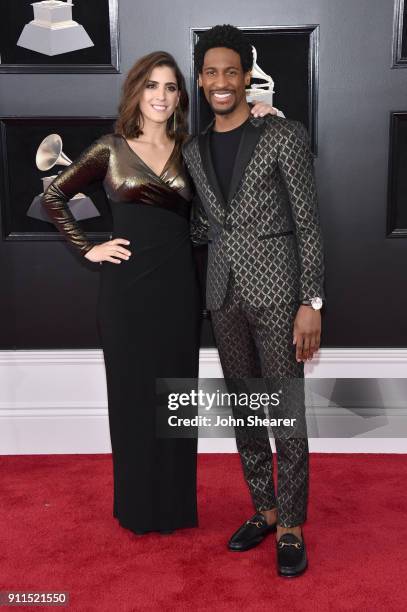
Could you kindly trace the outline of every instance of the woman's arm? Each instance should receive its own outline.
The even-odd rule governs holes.
[[[94,243],[90,242],[78,223],[73,216],[67,204],[72,197],[82,191],[92,183],[103,180],[107,171],[110,153],[110,148],[104,136],[90,145],[75,161],[56,177],[44,193],[43,202],[50,218],[57,228],[67,239],[83,256],[94,247]]]

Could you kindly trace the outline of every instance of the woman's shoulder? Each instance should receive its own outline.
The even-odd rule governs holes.
[[[123,138],[119,133],[111,133],[103,134],[93,141],[89,148],[94,152],[100,152],[105,154],[109,156],[111,152],[116,151],[121,146],[123,142]]]
[[[123,138],[118,134],[114,133],[110,133],[102,135],[94,141],[94,144],[97,144],[111,146],[117,143],[118,139],[119,139]]]

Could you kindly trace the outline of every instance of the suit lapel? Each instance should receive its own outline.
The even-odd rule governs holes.
[[[200,134],[198,140],[201,159],[203,168],[209,184],[212,188],[219,202],[224,209],[233,199],[245,170],[253,154],[255,148],[266,124],[265,120],[250,116],[242,134],[235,160],[229,191],[227,204],[225,201],[219,185],[216,173],[213,166],[210,148],[210,133],[215,120],[211,122],[204,132]]]
[[[202,165],[208,181],[222,207],[225,207],[225,201],[222,192],[220,188],[215,170],[213,166],[210,148],[210,132],[214,122],[212,122],[204,132],[199,135],[199,148],[201,157]]]
[[[238,188],[240,181],[257,145],[266,123],[263,119],[257,119],[251,116],[244,129],[236,156],[228,196],[228,204],[231,202]]]

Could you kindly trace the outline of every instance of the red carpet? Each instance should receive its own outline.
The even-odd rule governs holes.
[[[292,581],[276,576],[274,535],[257,548],[242,554],[228,552],[225,546],[228,537],[252,511],[237,455],[201,455],[199,459],[200,528],[180,531],[171,536],[149,535],[139,537],[121,528],[112,517],[112,480],[110,455],[1,456],[1,507],[0,590],[65,591],[70,592],[70,604],[65,609],[77,612],[124,612],[152,610],[177,611],[201,610],[258,612],[263,611],[406,611],[407,588],[405,575],[407,562],[407,455],[338,455],[314,454],[311,458],[311,498],[308,521],[304,530],[309,556],[309,571]],[[27,610],[47,610],[56,608],[26,606],[0,609]]]

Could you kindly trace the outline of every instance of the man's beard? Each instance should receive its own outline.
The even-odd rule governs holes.
[[[231,106],[227,108],[220,108],[216,107],[211,103],[212,99],[212,94],[209,98],[208,102],[211,109],[215,115],[227,115],[232,113],[238,106],[240,102],[239,97],[235,91],[232,91],[234,99]]]
[[[224,108],[216,108],[210,104],[211,110],[217,115],[226,115],[231,113],[237,108],[238,104],[238,103],[235,99],[235,102],[228,108],[222,109]]]

